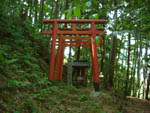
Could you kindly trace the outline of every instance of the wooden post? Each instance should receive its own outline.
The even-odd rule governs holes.
[[[99,91],[99,74],[98,61],[97,50],[96,37],[95,28],[96,30],[95,26],[95,22],[94,21],[90,24],[93,24],[91,25],[92,35],[91,39],[92,41],[91,47],[92,53],[91,52],[92,56],[92,70],[93,68],[92,72],[93,71],[92,73],[95,90],[95,91]]]
[[[55,56],[55,48],[56,44],[57,32],[57,21],[54,21],[53,26],[52,40],[51,54],[50,63],[50,67],[49,78],[48,79],[53,81],[54,79],[53,74],[54,70]]]
[[[57,54],[56,59],[56,63],[54,75],[54,80],[59,80],[60,76],[59,78],[60,67],[61,61],[60,63],[61,59],[61,57],[62,51],[61,53],[62,47],[62,39],[60,37],[59,39],[58,51]]]
[[[61,52],[60,65],[59,80],[62,80],[63,68],[64,56],[64,39],[60,39],[62,40]]]

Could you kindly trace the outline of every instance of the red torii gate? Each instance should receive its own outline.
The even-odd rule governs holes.
[[[50,68],[49,77],[48,79],[52,81],[58,80],[62,80],[63,67],[64,53],[64,47],[69,46],[80,47],[91,47],[92,65],[92,76],[95,89],[97,92],[99,89],[99,68],[98,63],[97,48],[98,44],[96,44],[96,35],[98,35],[104,33],[104,28],[98,29],[96,28],[96,24],[104,24],[107,22],[104,20],[57,20],[53,19],[55,20],[44,20],[44,23],[47,24],[51,24],[53,25],[52,29],[46,30],[41,33],[46,34],[52,35],[51,55],[50,62]],[[76,24],[90,24],[91,26],[90,28],[86,29],[78,29],[76,28]],[[58,24],[68,24],[66,23],[72,24],[72,28],[70,29],[65,28],[63,29],[58,28]],[[58,46],[58,50],[55,64],[55,50],[56,46]],[[81,37],[81,35],[87,35],[91,37]],[[75,35],[75,37],[69,36],[67,35]],[[69,40],[71,41],[68,41]]]

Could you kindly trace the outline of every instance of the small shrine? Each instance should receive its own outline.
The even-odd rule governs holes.
[[[72,76],[72,81],[73,85],[78,86],[86,86],[87,83],[87,79],[88,69],[90,65],[90,63],[86,60],[77,60],[79,61],[74,61],[72,64],[73,71]]]

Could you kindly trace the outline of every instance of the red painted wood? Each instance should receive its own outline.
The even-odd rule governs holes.
[[[60,57],[62,53],[61,50],[62,52],[62,45],[61,47],[62,41],[62,39],[59,39],[60,41],[59,40],[60,44],[59,42],[58,50],[56,58],[56,63],[54,75],[54,80],[56,80],[54,81],[59,80],[60,77],[59,76],[60,66],[61,62],[60,64],[61,58]]]
[[[58,34],[61,35],[91,35],[92,31],[90,30],[58,30]],[[95,33],[97,35],[104,33],[104,29],[98,29],[100,30],[96,30]],[[49,35],[53,34],[52,30],[46,30],[41,33],[46,34],[51,34]]]
[[[91,45],[91,53],[92,65],[92,79],[94,82],[95,76],[93,75],[95,75],[94,62],[94,58],[92,54],[92,43]],[[92,40],[92,37],[91,38]]]
[[[47,79],[51,80],[54,80],[53,74],[54,70],[55,56],[55,49],[56,45],[57,31],[57,23],[56,20],[53,24],[53,33],[52,37],[53,37],[51,49],[51,53],[50,66],[49,78]]]
[[[89,44],[93,42],[89,41],[65,41],[64,43],[66,44],[70,43],[74,43],[87,44],[88,43]],[[59,41],[55,41],[58,43],[59,43]]]
[[[56,19],[53,19],[49,20],[45,20],[42,22],[47,23],[54,23],[56,21],[59,23],[92,23],[93,22],[97,24],[105,24],[106,22],[107,21],[102,19],[100,20],[96,20],[92,19],[92,20],[87,19],[86,21],[86,19],[82,20],[78,19],[74,20],[76,19],[72,20],[62,20]]]
[[[59,76],[59,80],[62,80],[63,71],[63,67],[64,57],[64,40],[62,39],[61,54],[61,56],[60,60],[61,58],[60,63],[60,69]]]
[[[71,47],[92,47],[90,45],[86,45],[76,44],[64,44],[64,47],[70,46]],[[58,45],[57,43],[56,45]]]
[[[76,31],[76,24],[74,22],[72,25],[72,30],[75,31]]]
[[[90,44],[65,44],[65,46],[76,47],[90,47]]]
[[[64,44],[65,47],[69,46],[72,47],[91,47],[91,44]],[[96,47],[100,47],[99,43],[98,45],[97,43]],[[58,42],[57,44],[56,42],[56,46],[59,46]]]
[[[64,37],[60,36],[62,37],[58,37],[59,40],[59,38],[66,39],[71,40],[69,39],[76,40],[83,40],[81,41],[85,40],[89,40],[90,42],[91,38],[92,37],[86,37],[88,36],[85,37],[81,36],[83,37],[79,36],[73,36],[75,37],[71,36],[62,36]]]
[[[93,68],[93,74],[92,72],[93,76],[93,82],[95,83],[99,83],[99,73],[98,60],[97,51],[96,42],[95,38],[96,40],[95,28],[95,24],[93,21],[91,26],[92,28],[92,37],[91,38],[93,43],[91,44],[92,52],[92,60],[93,66],[92,64]]]

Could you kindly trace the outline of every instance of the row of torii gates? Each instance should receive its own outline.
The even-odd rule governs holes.
[[[52,28],[48,30],[46,30],[41,33],[46,34],[47,34],[52,36],[51,41],[51,48],[50,63],[49,80],[53,81],[62,80],[63,67],[64,55],[64,49],[66,46],[79,47],[91,47],[92,68],[92,77],[94,85],[96,91],[99,91],[99,73],[98,56],[97,47],[99,47],[99,44],[96,43],[96,36],[101,34],[104,33],[104,28],[96,28],[97,25],[103,25],[107,22],[104,20],[44,20],[44,23],[47,24],[52,24]],[[70,28],[58,28],[59,24],[71,24],[72,27]],[[89,24],[90,28],[82,28],[78,29],[77,26],[77,24]],[[56,61],[55,58],[56,46],[58,46],[57,56],[56,57]],[[102,38],[99,39],[102,40]]]

